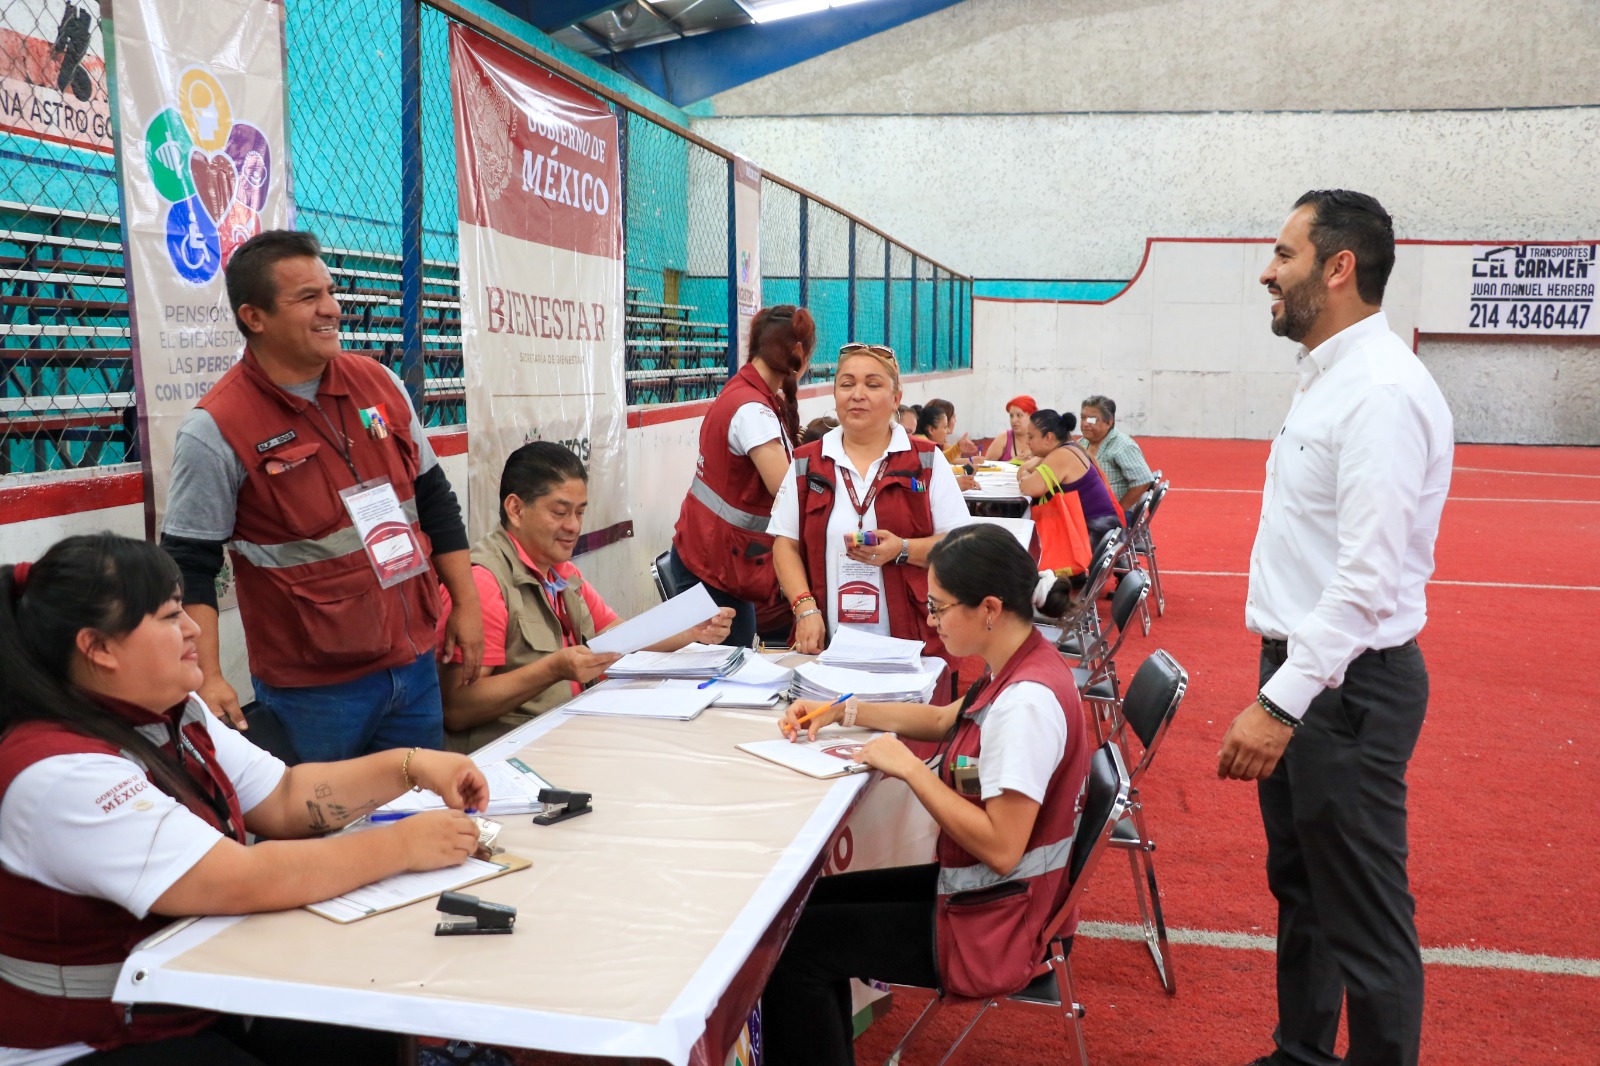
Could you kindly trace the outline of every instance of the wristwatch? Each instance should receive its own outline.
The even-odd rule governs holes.
[[[895,561],[897,565],[904,565],[908,563],[911,549],[910,540],[907,538],[902,538],[902,547]]]

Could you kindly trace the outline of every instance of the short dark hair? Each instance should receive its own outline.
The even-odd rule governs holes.
[[[1054,436],[1059,442],[1066,443],[1077,424],[1077,416],[1069,411],[1058,412],[1052,409],[1043,408],[1029,416],[1031,422],[1038,431]]]
[[[934,403],[930,403],[922,408],[917,414],[916,434],[924,436],[943,419],[947,419],[948,415],[944,408]]]
[[[1039,579],[1039,569],[1031,556],[1008,530],[992,524],[974,524],[956,528],[939,541],[930,551],[926,564],[940,584],[957,602],[967,606],[978,606],[988,595],[998,598],[1007,612],[1031,621],[1034,615],[1033,593]],[[1059,580],[1051,590],[1042,609],[1045,614],[1056,617],[1064,613],[1072,592],[1069,581]]]
[[[1309,190],[1294,203],[1295,210],[1310,203],[1314,209],[1309,238],[1316,249],[1316,262],[1319,267],[1332,255],[1348,249],[1355,257],[1357,293],[1363,302],[1375,306],[1380,305],[1395,261],[1395,240],[1392,218],[1373,196],[1349,190]]]
[[[309,231],[267,230],[251,238],[234,250],[225,269],[226,289],[239,331],[247,339],[251,334],[239,314],[240,309],[247,304],[269,311],[274,310],[277,293],[274,272],[275,264],[285,259],[309,257],[320,259],[322,252],[319,240]]]
[[[1094,394],[1081,401],[1080,408],[1092,407],[1100,411],[1108,420],[1114,424],[1116,416],[1116,405],[1114,401],[1104,395]]]
[[[499,484],[499,516],[502,527],[509,523],[504,504],[506,497],[513,494],[526,502],[531,502],[549,493],[568,480],[577,479],[587,482],[587,472],[579,457],[564,445],[548,441],[534,441],[518,448],[507,457]]]

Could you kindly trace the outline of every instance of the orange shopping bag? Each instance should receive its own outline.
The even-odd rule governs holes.
[[[1076,492],[1064,491],[1054,471],[1042,461],[1037,468],[1047,485],[1047,492],[1030,510],[1039,537],[1041,550],[1038,568],[1073,575],[1085,573],[1091,561],[1092,548],[1081,503]]]

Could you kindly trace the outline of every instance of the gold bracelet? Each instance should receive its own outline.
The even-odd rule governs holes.
[[[416,747],[412,747],[407,753],[402,763],[401,770],[403,781],[407,789],[411,791],[421,791],[421,786],[415,783],[409,773],[409,765],[413,756],[420,750]]]

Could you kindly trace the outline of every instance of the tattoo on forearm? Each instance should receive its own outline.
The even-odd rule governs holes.
[[[329,803],[327,812],[335,819],[342,823],[348,823],[377,808],[380,804],[375,800],[370,799],[359,805],[351,807],[341,804]]]
[[[326,799],[332,795],[332,789],[329,784],[323,783],[314,786],[314,795],[320,799]]]
[[[310,828],[313,832],[324,833],[331,831],[333,826],[329,824],[323,812],[322,805],[313,801],[307,801],[306,805],[310,816]]]

